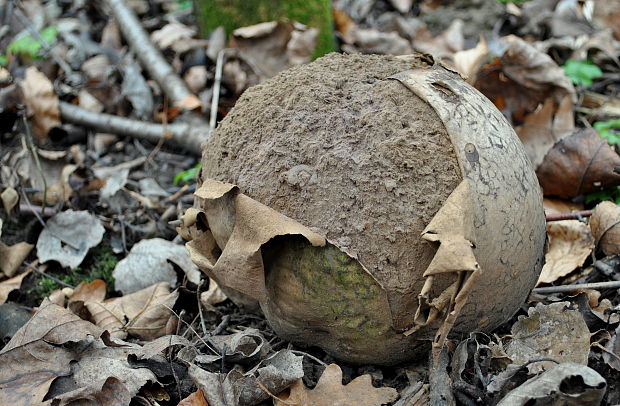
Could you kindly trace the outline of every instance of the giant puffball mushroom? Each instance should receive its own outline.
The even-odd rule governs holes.
[[[546,235],[542,199],[536,176],[513,129],[491,102],[454,73],[422,54],[401,57],[331,54],[305,66],[296,67],[246,91],[204,147],[203,168],[194,208],[187,211],[180,231],[196,264],[241,304],[258,303],[270,325],[282,338],[320,347],[334,357],[354,363],[394,364],[419,356],[430,339],[438,346],[448,337],[479,330],[489,331],[513,316],[535,284],[543,264]]]

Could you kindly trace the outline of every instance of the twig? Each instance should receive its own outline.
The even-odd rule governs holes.
[[[164,92],[176,106],[186,109],[192,110],[200,106],[200,102],[198,98],[190,92],[185,83],[174,71],[157,48],[153,45],[134,12],[127,6],[123,0],[106,0],[105,2],[111,10],[114,17],[117,21],[119,27],[129,45],[135,52],[143,68],[147,70],[149,74],[161,87]]]
[[[43,208],[43,207],[37,205],[27,204],[20,204],[19,207],[20,213],[24,214],[31,213],[29,214],[39,215],[45,217],[49,217],[55,215],[59,211],[52,207],[47,207]]]
[[[198,126],[187,123],[173,123],[166,126],[158,124],[145,122],[102,113],[94,113],[65,102],[60,102],[60,110],[63,120],[71,123],[90,127],[99,131],[138,138],[157,144],[163,138],[167,138],[167,134],[173,135],[168,142],[182,148],[183,148],[193,155],[200,156],[201,152],[201,144],[209,138],[210,132],[206,126]]]
[[[294,354],[300,355],[302,356],[306,356],[311,359],[323,366],[327,367],[327,364],[316,357],[310,354],[306,353],[302,351],[296,350],[289,350]]]
[[[228,325],[230,321],[231,317],[230,315],[224,315],[221,321],[212,332],[209,333],[210,336],[216,336],[220,334],[225,330]]]
[[[574,219],[580,220],[583,218],[592,216],[592,210],[584,210],[582,211],[578,211],[570,213],[558,213],[546,215],[546,221],[548,222],[565,220]]]
[[[73,289],[77,288],[59,279],[40,270],[36,267],[30,263],[24,261],[23,264],[34,271],[42,276],[51,280],[62,286]]]
[[[256,384],[267,394],[272,398],[286,405],[290,405],[293,406],[297,404],[295,403],[286,401],[278,397],[272,393],[258,380],[256,380]]]
[[[218,108],[221,84],[224,59],[226,53],[237,50],[227,48],[220,50],[217,56],[216,66],[215,71],[215,76],[212,94],[209,127],[212,132],[215,129],[216,125],[217,112]]]
[[[43,191],[42,204],[43,210],[45,210],[47,197],[47,180],[44,174],[34,142],[30,128],[27,120],[24,114],[23,119],[26,135],[26,142],[27,148],[32,156],[35,163],[43,184]]]
[[[586,283],[582,284],[566,285],[544,287],[538,288],[534,288],[531,293],[542,294],[565,293],[572,292],[576,290],[593,289],[607,289],[620,288],[620,281],[605,281],[607,282]]]
[[[203,285],[206,279],[202,279],[204,280],[201,280],[197,287],[196,294],[197,304],[199,311],[200,321],[203,334],[206,335],[207,333],[206,323],[205,322],[203,312],[203,306],[200,299],[201,293],[201,288]]]

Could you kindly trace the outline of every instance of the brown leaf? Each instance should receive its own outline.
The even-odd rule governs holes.
[[[535,307],[528,308],[528,316],[520,316],[517,322],[511,328],[512,338],[506,347],[506,352],[514,363],[523,364],[530,360],[544,358],[550,358],[560,362],[574,362],[587,365],[590,346],[590,333],[581,313],[577,310],[569,310],[569,302],[560,302],[547,305],[540,303]],[[535,373],[556,364],[552,362],[539,362],[528,365],[529,373]]]
[[[178,406],[209,406],[201,390],[200,389],[181,400],[178,404]]]
[[[538,280],[538,284],[545,283],[550,283],[570,273],[582,265],[592,252],[594,242],[588,226],[579,220],[562,220],[562,221],[547,222],[547,231],[549,239],[549,248],[545,256],[545,264]]]
[[[8,187],[0,194],[0,198],[2,201],[3,206],[7,214],[10,215],[12,210],[19,201],[19,197],[17,192],[13,187]]]
[[[594,129],[585,129],[576,132],[557,142],[546,155],[544,160],[537,170],[537,174],[545,196],[555,196],[567,198],[572,198],[579,195],[596,191],[614,186],[620,185],[620,175],[614,172],[615,167],[620,166],[620,157]]]
[[[342,372],[339,366],[335,364],[331,364],[326,367],[315,388],[311,390],[305,387],[301,379],[298,380],[291,386],[289,395],[280,396],[282,400],[275,400],[276,406],[287,406],[293,404],[300,406],[330,406],[334,405],[345,406],[378,406],[398,399],[398,392],[392,388],[376,388],[372,386],[370,375],[363,375],[356,378],[347,385],[342,385]]]
[[[617,40],[620,40],[620,3],[614,0],[599,0],[595,2],[593,16],[595,20],[604,26],[612,29]]]
[[[112,337],[122,338],[126,337],[127,333],[144,340],[151,340],[166,334],[166,326],[172,315],[171,310],[178,296],[178,291],[170,292],[170,283],[162,282],[128,295],[122,297],[110,299],[104,302],[89,301],[85,304],[90,313],[95,324],[110,331]]]
[[[456,52],[452,57],[456,70],[463,75],[468,83],[473,84],[475,83],[481,64],[488,55],[488,46],[486,41],[482,35],[477,45],[477,46],[471,49]]]
[[[51,129],[60,126],[60,120],[59,101],[52,84],[50,80],[33,65],[26,70],[24,78],[21,84],[24,101],[32,115],[32,125],[33,134],[40,140],[44,140]]]
[[[211,278],[209,278],[209,287],[207,291],[201,293],[200,297],[200,301],[203,305],[207,304],[208,305],[214,305],[222,302],[226,300],[227,298],[226,294],[222,290],[216,282]]]
[[[552,98],[547,98],[541,108],[526,116],[522,125],[517,128],[516,131],[535,169],[539,167],[548,152],[556,142],[574,132],[573,103],[568,95],[562,101],[557,108]]]
[[[620,207],[612,202],[606,201],[596,206],[590,219],[590,226],[597,248],[601,249],[605,255],[615,255],[620,253]]]
[[[68,303],[70,304],[77,301],[88,301],[101,302],[105,299],[106,291],[106,285],[105,281],[101,280],[96,280],[92,282],[83,282],[78,285],[73,292],[69,297]]]
[[[551,97],[558,105],[567,95],[573,103],[575,99],[575,89],[560,67],[546,54],[537,50],[534,46],[515,36],[509,35],[501,39],[501,43],[506,46],[504,53],[494,61],[482,68],[475,86],[499,108],[509,115],[513,122],[519,122],[527,115],[535,112],[542,103]]]
[[[0,282],[0,304],[6,303],[9,293],[20,288],[24,277],[28,275],[32,271],[28,270],[28,271],[22,273],[18,275],[4,281]]]
[[[0,258],[2,259],[0,262],[0,270],[8,277],[12,277],[33,248],[34,246],[25,242],[17,243],[9,247],[0,241]]]

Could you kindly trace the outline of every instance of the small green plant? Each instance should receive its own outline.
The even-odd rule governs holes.
[[[603,201],[611,201],[617,204],[620,204],[620,188],[616,187],[612,187],[614,188],[606,189],[601,191],[590,193],[585,196],[585,200],[586,204],[590,204],[595,205]]]
[[[185,171],[179,173],[174,176],[173,183],[176,185],[181,184],[179,183],[185,184],[194,180],[195,180],[199,171],[202,166],[200,162],[193,167]]]
[[[579,60],[568,59],[563,66],[563,68],[566,74],[576,86],[581,86],[588,87],[592,85],[594,79],[601,77],[603,74],[602,70],[591,61],[589,60],[577,61]]]
[[[20,36],[9,44],[7,50],[8,54],[11,54],[23,56],[33,59],[40,57],[39,53],[43,47],[43,45],[40,41],[36,39],[30,34],[27,33]],[[50,26],[40,32],[41,38],[48,44],[54,43],[58,34],[58,30],[56,27]]]
[[[5,67],[8,65],[8,58],[4,55],[0,54],[0,66]]]
[[[617,119],[599,122],[594,122],[593,127],[599,132],[600,136],[607,140],[610,145],[616,145],[620,144],[620,118]]]

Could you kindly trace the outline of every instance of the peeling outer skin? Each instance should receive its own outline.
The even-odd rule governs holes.
[[[507,121],[489,100],[454,73],[441,66],[437,65],[430,69],[416,69],[399,73],[390,78],[399,82],[431,106],[442,120],[452,141],[464,180],[454,191],[423,233],[423,239],[440,244],[437,253],[425,273],[426,283],[420,295],[420,306],[415,325],[409,330],[409,334],[431,323],[433,318],[444,317],[444,321],[437,333],[434,344],[437,349],[450,332],[463,333],[476,329],[491,330],[512,316],[535,285],[543,265],[546,234],[542,197],[537,179],[520,141]],[[425,296],[438,273],[455,273],[455,281],[446,294],[431,298]],[[420,311],[431,308],[428,319],[423,318]],[[497,240],[497,228],[501,229],[501,238]]]

